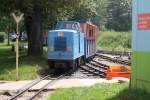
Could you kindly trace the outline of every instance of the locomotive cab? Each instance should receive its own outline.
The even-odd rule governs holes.
[[[78,60],[84,56],[84,32],[83,34],[80,30],[80,24],[78,22],[68,21],[64,21],[62,22],[58,22],[58,24],[56,26],[55,30],[53,30],[49,31],[48,38],[48,63],[51,68],[54,67],[72,67],[77,66],[77,60]]]

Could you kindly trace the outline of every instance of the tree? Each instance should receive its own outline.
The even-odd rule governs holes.
[[[15,23],[14,23],[12,18],[9,16],[3,16],[2,18],[1,16],[0,25],[0,31],[6,31],[4,32],[8,35],[7,40],[8,38],[8,43],[6,44],[10,45],[10,41],[9,38],[10,40],[9,36],[11,31],[15,30]]]
[[[107,28],[112,29],[118,31],[126,31],[131,30],[131,0],[110,0],[110,2],[108,6],[108,16],[109,20],[108,18]]]
[[[108,14],[107,9],[109,2],[109,0],[95,0],[96,6],[97,4],[96,9],[97,15],[92,18],[93,23],[95,23],[101,30],[105,29],[105,26],[107,22],[108,18],[107,17],[107,12]]]
[[[73,15],[70,19],[72,20],[83,21],[81,20],[86,21],[92,21],[93,17],[97,15],[96,8],[97,7],[95,2],[93,1],[95,0],[84,0],[79,7],[73,14]]]
[[[46,0],[5,0],[5,1],[3,0],[1,4],[0,5],[1,6],[0,8],[3,13],[6,13],[3,11],[7,11],[9,13],[16,10],[21,12],[24,13],[24,21],[28,37],[28,54],[31,55],[40,55],[43,53],[43,49],[42,36],[43,26],[46,27],[47,27],[48,24],[44,25],[46,21],[44,20],[47,20],[50,15],[52,20],[48,23],[52,23],[52,24],[58,20],[63,19],[66,17],[70,16],[69,11],[71,11],[77,7],[79,7],[78,6],[82,0]],[[69,15],[67,15],[68,12]]]

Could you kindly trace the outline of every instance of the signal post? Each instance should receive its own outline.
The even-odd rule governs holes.
[[[12,15],[17,25],[16,26],[16,43],[15,47],[16,55],[16,81],[20,80],[19,79],[19,67],[18,69],[19,61],[19,24],[23,16],[23,14],[19,15],[21,16],[16,16],[15,13],[12,13]]]

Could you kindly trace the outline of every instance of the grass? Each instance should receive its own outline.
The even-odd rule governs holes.
[[[26,51],[24,50],[25,51],[20,51],[19,66],[19,79],[22,80],[27,80],[34,79],[38,77],[39,77],[40,74],[41,76],[40,70],[41,72],[41,67],[38,66],[40,66],[45,67],[46,65],[46,60],[42,57],[34,57],[28,56],[26,55]],[[0,43],[0,80],[15,80],[16,78],[16,66],[15,68],[16,64],[15,59],[16,59],[15,52],[11,51],[11,46],[7,46],[6,44],[8,43]]]
[[[4,32],[0,32],[0,35],[4,35],[6,33]]]
[[[78,88],[63,89],[59,89],[55,92],[51,94],[50,95],[47,99],[48,100],[148,100],[149,97],[150,99],[150,95],[148,93],[139,91],[130,90],[128,87],[128,83],[124,83],[120,84],[118,83],[114,83],[116,84],[98,84],[90,87]]]
[[[98,33],[97,47],[98,49],[103,50],[110,50],[114,51],[112,50],[116,51],[114,50],[118,51],[116,50],[121,51],[131,51],[131,32],[122,32],[106,31],[100,31],[99,35]]]

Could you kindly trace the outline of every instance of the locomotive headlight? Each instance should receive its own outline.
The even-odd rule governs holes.
[[[61,32],[57,32],[57,37],[62,37],[63,35],[63,33]]]
[[[53,52],[54,51],[54,47],[52,46],[49,47],[49,52]]]
[[[72,51],[72,48],[71,47],[67,47],[67,51],[70,52]]]

